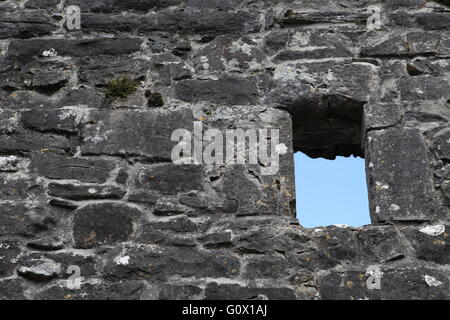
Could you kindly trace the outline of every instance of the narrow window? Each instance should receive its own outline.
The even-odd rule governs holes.
[[[330,95],[305,96],[288,108],[292,116],[293,132],[293,148],[295,153],[296,209],[300,224],[306,227],[313,227],[340,224],[355,226],[370,224],[370,220],[365,169],[364,152],[363,119],[364,102],[356,101],[344,96]]]

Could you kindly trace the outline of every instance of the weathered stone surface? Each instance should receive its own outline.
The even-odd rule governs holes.
[[[17,271],[19,275],[30,280],[35,281],[47,281],[52,279],[56,277],[61,271],[61,265],[52,260],[46,259],[30,259],[32,260],[22,261]]]
[[[229,105],[241,105],[256,104],[258,97],[258,92],[254,81],[250,79],[245,79],[229,77],[225,77],[217,80],[186,80],[180,81],[175,84],[175,94],[177,98],[183,101],[194,103],[202,101],[208,101],[213,103]]]
[[[14,241],[0,241],[0,277],[4,277],[11,276],[15,269],[17,265],[21,252],[18,242]]]
[[[203,174],[202,167],[198,165],[186,165],[164,164],[159,165],[154,165],[150,167],[141,169],[136,176],[135,183],[136,187],[161,193],[167,195],[173,195],[182,192],[188,192],[192,190],[203,190]]]
[[[120,57],[99,56],[98,58],[93,58],[89,57],[85,58],[80,70],[80,80],[87,82],[92,85],[107,84],[108,81],[117,77],[118,75],[125,74],[133,80],[146,78],[148,65],[143,59],[131,59],[127,57],[120,58]]]
[[[291,288],[267,288],[247,287],[236,284],[219,284],[212,282],[214,283],[210,283],[206,289],[206,299],[211,300],[247,300],[254,299],[267,300],[265,299],[274,300],[293,300],[297,298],[294,292]]]
[[[115,168],[115,164],[108,160],[91,158],[81,158],[75,157],[71,158],[55,154],[45,153],[43,154],[39,154],[33,157],[30,167],[40,175],[50,179],[60,180],[61,179],[72,179],[90,183],[104,183],[108,178],[111,171]]]
[[[146,292],[147,290],[145,284],[139,281],[128,281],[123,283],[107,283],[95,284],[83,283],[79,290],[72,290],[63,285],[54,285],[42,291],[33,298],[36,300],[138,300],[152,297],[152,295],[147,296]]]
[[[447,128],[440,131],[434,136],[433,145],[433,146],[439,157],[439,158],[444,159],[450,160],[450,142],[449,144],[450,136],[450,129],[448,128]]]
[[[15,205],[11,204],[1,204],[0,207],[1,214],[0,215],[0,236],[30,236],[33,234],[32,221],[28,214],[28,210],[24,206],[19,204]]]
[[[433,202],[431,172],[427,158],[428,157],[424,140],[419,131],[415,129],[392,129],[368,132],[367,138],[366,161],[367,165],[368,183],[370,198],[371,216],[373,221],[398,220],[402,221],[415,220],[431,220],[433,216]]]
[[[25,3],[25,7],[27,8],[38,9],[45,9],[43,8],[55,9],[59,3],[58,0],[30,0]]]
[[[23,113],[21,120],[25,128],[46,132],[65,132],[72,133],[76,132],[81,121],[86,119],[90,111],[84,109],[70,108],[71,107],[61,109],[44,111],[40,110],[31,110]]]
[[[69,184],[64,184],[52,183],[48,185],[48,194],[51,196],[73,200],[103,199],[119,199],[123,197],[125,193],[125,191],[118,187],[114,186],[84,186]]]
[[[162,159],[166,160],[170,159],[172,149],[178,142],[171,142],[171,135],[174,130],[180,128],[192,130],[192,116],[191,111],[184,109],[174,111],[158,111],[160,110],[128,112],[130,111],[115,111],[108,113],[101,113],[93,117],[103,121],[87,126],[82,130],[83,142],[81,150],[83,154],[87,154],[130,155],[143,156],[157,160]]]
[[[24,282],[20,279],[8,279],[4,280],[0,280],[0,300],[26,300],[27,298],[25,295]]]
[[[29,247],[35,249],[47,251],[51,251],[63,249],[65,246],[61,239],[59,237],[53,236],[48,236],[46,237],[41,238],[28,242],[27,245]]]
[[[417,257],[424,260],[431,261],[441,264],[450,264],[450,246],[448,238],[449,238],[449,226],[441,225],[435,225],[421,228],[405,228],[402,232],[412,244],[416,252]]]
[[[320,294],[321,299],[330,299],[343,300],[341,299],[364,300],[393,299],[395,300],[404,299],[404,292],[408,292],[408,299],[448,299],[448,290],[445,289],[449,281],[447,276],[444,272],[437,270],[420,267],[413,268],[381,269],[383,273],[381,280],[381,290],[371,290],[367,288],[367,279],[366,270],[352,271],[346,272],[328,271],[320,273],[316,280],[316,284]],[[397,283],[402,283],[402,286],[398,286]]]
[[[150,278],[148,279],[162,278],[173,275],[179,275],[182,277],[229,277],[233,278],[238,275],[240,267],[240,263],[238,259],[231,255],[223,253],[208,253],[191,249],[183,248],[165,248],[153,245],[129,245],[115,249],[108,254],[107,261],[102,272],[109,277],[116,277],[120,279],[135,279]]]
[[[30,38],[40,36],[48,35],[57,29],[56,24],[52,23],[52,18],[46,13],[42,11],[29,12],[25,11],[25,12],[10,13],[4,12],[0,12],[0,39],[13,38]]]
[[[75,246],[79,248],[90,248],[96,246],[115,243],[128,240],[133,232],[133,222],[140,215],[140,211],[132,207],[118,203],[100,203],[88,205],[77,210],[74,217],[74,223],[73,227]]]
[[[58,151],[63,152],[69,149],[69,145],[68,140],[64,137],[56,135],[50,134],[46,135],[38,133],[30,133],[32,132],[26,134],[0,135],[0,152],[4,153],[21,152]]]
[[[10,58],[24,60],[26,61],[32,58],[40,58],[45,51],[49,51],[52,49],[56,52],[58,56],[71,56],[78,57],[102,55],[111,55],[130,54],[140,50],[141,40],[136,38],[98,38],[100,39],[84,40],[48,39],[13,40],[9,46],[8,55]]]
[[[401,119],[401,111],[399,106],[394,104],[367,104],[364,108],[364,125],[366,130],[379,129],[388,127],[393,126],[398,123]]]
[[[185,10],[183,11],[162,12],[160,13],[146,16],[141,22],[139,29],[139,34],[147,34],[148,32],[161,30],[176,31],[184,33],[196,34],[202,34],[211,37],[223,34],[243,34],[258,31],[261,27],[258,15],[248,12],[242,11],[236,12],[214,11],[195,11]]]
[[[199,299],[203,291],[200,287],[193,285],[165,285],[161,290],[159,294],[158,299],[163,300],[194,300]]]
[[[0,2],[0,299],[184,299],[449,299],[448,221],[450,200],[449,101],[450,48],[448,0],[337,1],[247,0],[65,0],[8,0]],[[365,156],[373,225],[354,227],[338,225],[305,229],[295,217],[294,163],[292,153],[300,150],[311,157],[334,159],[338,156]],[[201,121],[203,134],[209,129],[279,129],[279,171],[271,176],[262,174],[271,164],[261,156],[255,164],[233,165],[179,165],[172,162],[172,134],[177,128],[193,132],[193,121]],[[108,80],[125,75],[137,83],[137,91],[123,98],[113,100],[105,94]],[[64,10],[71,4],[81,8],[81,30],[69,30]],[[368,30],[369,5],[381,6],[381,29]],[[381,290],[368,289],[369,266],[381,266]],[[70,289],[71,266],[81,267],[81,289]]]
[[[367,21],[367,20],[371,13],[366,12],[342,11],[315,11],[303,13],[301,12],[295,12],[291,10],[285,13],[283,18],[280,19],[284,25],[305,25],[317,23],[330,22],[352,22],[359,23]]]

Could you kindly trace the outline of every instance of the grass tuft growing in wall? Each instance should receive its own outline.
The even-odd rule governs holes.
[[[108,81],[106,89],[106,97],[113,100],[120,98],[125,98],[136,91],[138,87],[138,83],[135,82],[125,75],[123,75],[118,78]]]

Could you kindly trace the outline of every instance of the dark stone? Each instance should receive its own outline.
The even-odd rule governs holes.
[[[205,294],[205,299],[210,300],[253,300],[257,299],[264,300],[268,299],[271,300],[297,300],[296,295],[294,291],[290,288],[285,287],[275,288],[266,287],[262,288],[252,287],[244,287],[237,284],[218,284],[213,282],[208,284]]]
[[[59,4],[59,0],[30,0],[25,3],[25,7],[27,8],[36,9],[56,9],[58,4]]]
[[[449,141],[450,137],[450,129],[447,128],[440,131],[434,136],[433,143],[433,147],[437,154],[440,159],[445,159],[450,160],[450,145],[448,141]]]
[[[213,37],[224,34],[234,34],[238,35],[257,31],[261,28],[258,14],[241,11],[236,12],[214,11],[195,11],[186,10],[182,11],[170,11],[147,15],[140,23],[138,31],[141,35],[154,31],[168,31],[192,34],[202,34],[209,37]]]
[[[112,155],[125,155],[144,156],[151,159],[158,160],[165,160],[170,161],[172,149],[177,143],[171,141],[171,136],[173,131],[179,128],[183,128],[188,130],[192,130],[193,125],[191,112],[186,109],[173,110],[169,111],[167,110],[154,109],[143,111],[115,111],[93,115],[92,118],[98,120],[97,124],[88,125],[82,130],[83,141],[81,149],[83,154],[91,154],[99,155],[103,154]]]
[[[100,56],[98,57],[89,57],[84,59],[80,68],[80,80],[84,81],[92,85],[105,85],[112,79],[117,78],[117,75],[125,75],[132,80],[144,79],[147,73],[148,65],[143,59],[131,59],[128,57],[120,57]]]
[[[415,20],[417,24],[425,30],[447,30],[450,23],[450,18],[448,13],[427,12],[420,12],[415,15]]]
[[[83,186],[70,184],[66,184],[50,183],[48,186],[48,194],[51,196],[73,200],[103,199],[119,199],[123,197],[125,193],[125,191],[118,187],[114,186],[107,186],[103,185],[99,186]]]
[[[316,278],[315,282],[320,294],[320,298],[324,300],[356,300],[360,299],[381,300],[391,299],[398,300],[417,300],[440,299],[448,299],[449,294],[447,289],[449,280],[442,271],[419,267],[387,269],[381,268],[383,274],[381,278],[381,290],[367,289],[367,282],[368,276],[365,270],[341,272],[335,271],[328,271],[320,273]],[[432,277],[442,283],[437,286],[431,286],[427,284],[425,277]]]
[[[28,209],[22,205],[18,204],[2,204],[0,210],[1,211],[0,218],[0,236],[32,236],[34,232],[32,224],[34,224],[32,220],[28,215]]]
[[[268,255],[263,255],[248,259],[244,276],[245,278],[254,279],[277,279],[287,277],[288,273],[288,265],[286,260],[284,257]]]
[[[25,282],[20,279],[6,279],[4,280],[0,280],[0,300],[27,300],[27,298],[25,294],[25,288],[24,283]]]
[[[108,160],[99,159],[79,158],[77,157],[71,158],[55,154],[46,153],[44,154],[35,155],[32,160],[30,167],[38,173],[38,174],[50,179],[54,179],[58,180],[63,179],[73,179],[89,183],[104,183],[109,177],[110,173],[115,167],[114,163]]]
[[[45,237],[30,241],[27,244],[28,247],[39,250],[48,251],[54,251],[62,249],[65,247],[64,244],[59,237],[53,236],[47,236],[49,237]]]
[[[198,231],[198,227],[196,223],[186,217],[179,217],[166,221],[162,222],[150,222],[144,225],[142,229],[150,229],[155,230],[170,231],[179,233],[194,232]]]
[[[203,291],[200,287],[193,285],[164,285],[161,289],[158,299],[161,300],[192,300],[200,296]]]
[[[161,165],[154,165],[148,168],[141,169],[135,180],[135,183],[138,188],[142,188],[148,190],[156,191],[162,194],[169,195],[173,195],[182,192],[188,192],[192,190],[203,190],[202,175],[203,171],[201,166],[197,165],[185,165],[163,164]]]
[[[138,300],[147,293],[145,284],[139,281],[128,281],[123,283],[104,283],[98,284],[82,283],[80,290],[72,290],[62,285],[53,285],[39,293],[33,298],[36,300]]]
[[[202,243],[204,247],[209,248],[214,248],[229,247],[233,246],[232,240],[232,236],[231,232],[218,232],[216,233],[211,233],[206,235],[199,238],[198,237],[198,241]]]
[[[175,84],[175,94],[177,98],[183,101],[194,103],[202,101],[207,101],[218,104],[233,105],[242,105],[257,104],[258,93],[255,81],[248,79],[229,77],[224,77],[218,80],[186,80],[180,81]]]
[[[128,201],[132,202],[141,203],[145,205],[151,206],[157,203],[158,197],[155,193],[143,190],[141,191],[136,191],[131,193],[128,197]]]
[[[18,258],[20,257],[21,251],[20,246],[19,248],[20,243],[16,241],[7,240],[5,241],[0,241],[0,277],[7,277],[12,275],[16,267],[18,262]]]
[[[147,101],[147,105],[150,107],[154,107],[156,108],[164,106],[164,100],[161,94],[156,92],[154,93],[150,92],[152,91],[147,91],[145,94],[145,95],[148,99]]]
[[[25,134],[24,133],[11,135],[0,135],[0,152],[5,153],[28,152],[40,152],[55,151],[64,152],[69,149],[69,145],[68,140],[64,137],[50,134],[46,135],[38,133],[33,133],[29,132]]]
[[[191,248],[165,248],[152,245],[127,245],[118,248],[108,253],[107,262],[104,266],[103,272],[105,276],[112,277],[116,279],[157,279],[175,275],[183,277],[224,277],[233,278],[238,275],[240,268],[240,262],[236,257],[223,253],[208,253],[195,250]],[[121,263],[121,257],[126,257],[127,263]]]
[[[102,55],[113,55],[130,54],[140,50],[141,40],[136,38],[97,38],[99,39],[78,40],[52,39],[13,40],[10,44],[8,52],[8,57],[14,59],[18,59],[21,61],[28,61],[32,59],[40,58],[43,52],[53,49],[57,52],[58,56],[65,56],[80,57]]]
[[[128,240],[133,232],[133,221],[140,216],[140,211],[132,207],[118,203],[100,203],[87,205],[79,209],[75,213],[73,229],[76,248],[91,248],[96,246],[105,245]]]
[[[80,119],[79,120],[75,110],[67,109],[59,109],[57,110],[32,110],[24,112],[21,119],[24,127],[31,129],[36,130],[43,132],[64,132],[73,133],[77,131]]]
[[[416,252],[417,258],[425,260],[434,262],[440,264],[450,264],[450,245],[448,240],[449,234],[448,232],[449,226],[442,225],[443,229],[443,232],[437,235],[428,234],[424,232],[421,232],[422,228],[417,228],[411,227],[403,229],[402,232],[410,242],[414,248]]]
[[[23,11],[21,12],[8,13],[6,12],[0,12],[0,39],[15,38],[29,38],[48,35],[57,29],[57,25],[52,22],[52,18],[45,11]]]
[[[20,201],[34,198],[42,194],[44,188],[39,184],[37,184],[34,180],[22,179],[18,179],[10,180],[0,176],[0,184],[2,187],[0,190],[0,198],[5,201]]]
[[[283,18],[280,19],[280,22],[284,25],[306,25],[318,23],[323,23],[328,22],[335,23],[344,22],[365,23],[371,14],[369,12],[341,11],[326,11],[296,12],[290,10],[285,13]]]

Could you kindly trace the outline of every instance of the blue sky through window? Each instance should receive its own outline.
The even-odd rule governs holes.
[[[295,174],[296,194],[297,216],[303,226],[308,228],[338,224],[344,224],[352,226],[361,226],[370,223],[364,159],[351,157],[352,158],[337,157],[336,160],[316,159],[312,159],[300,152],[295,153]]]

